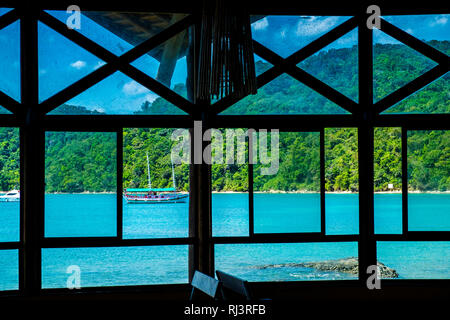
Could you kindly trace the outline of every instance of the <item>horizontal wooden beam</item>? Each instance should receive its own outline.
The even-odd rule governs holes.
[[[242,10],[247,10],[252,14],[317,15],[355,15],[360,6],[374,4],[370,1],[358,1],[350,0],[335,2],[337,1],[326,0],[311,2],[294,2],[290,0],[280,0],[276,1],[270,0],[252,0],[244,1],[233,0],[227,2],[236,6]],[[137,0],[129,0],[125,2],[110,2],[106,3],[91,1],[79,0],[77,3],[82,10],[97,11],[114,11],[137,12],[143,11],[152,12],[183,12],[187,13],[200,12],[201,10],[202,0],[196,0],[186,1],[180,0],[144,2]],[[380,0],[376,2],[382,9],[383,15],[398,14],[431,14],[448,13],[448,7],[445,2],[433,0],[430,0],[425,3],[419,2],[414,2],[403,0],[393,1]],[[34,5],[42,9],[66,10],[68,3],[55,0],[42,0]],[[5,0],[5,6],[9,6],[13,7],[17,5],[17,1],[11,0]]]
[[[358,121],[356,117],[352,115],[337,114],[335,115],[297,115],[293,114],[279,115],[272,115],[219,115],[210,119],[211,127],[218,128],[242,128],[265,129],[278,129],[281,131],[317,131],[325,127],[354,127],[358,126]]]
[[[158,128],[162,127],[173,128],[188,128],[193,126],[193,118],[188,115],[143,115],[47,115],[44,119],[43,126],[45,130],[70,131],[93,131],[114,131],[121,128]],[[357,127],[360,119],[354,115],[343,114],[315,115],[303,115],[287,114],[285,115],[217,115],[209,119],[210,126],[214,128],[233,128],[278,129],[282,131],[317,131],[322,128],[343,127]],[[440,130],[449,128],[450,114],[383,114],[375,117],[373,123],[375,127],[406,127],[410,129],[430,129]],[[5,118],[5,122],[15,127],[21,123],[12,121],[17,118],[13,115],[1,115],[0,120]]]
[[[43,127],[49,131],[53,130],[58,131],[91,131],[95,128],[98,131],[115,131],[122,128],[188,128],[193,125],[193,121],[190,115],[153,115],[139,114],[137,115],[47,115],[44,120]]]
[[[0,242],[0,250],[6,250],[17,249],[21,249],[23,246],[21,242]]]
[[[404,114],[385,114],[377,115],[374,120],[374,126],[385,127],[405,127],[409,129],[423,129],[423,130],[427,129],[431,130],[432,129],[440,130],[441,129],[449,129],[450,119],[450,114],[410,114],[406,113]]]
[[[146,246],[154,246],[177,245],[190,245],[195,243],[194,238],[163,238],[141,239],[121,239],[114,237],[79,237],[75,238],[45,238],[41,240],[41,244],[42,248],[74,248],[81,247],[79,248],[88,247],[123,247]]]
[[[253,244],[276,243],[301,243],[328,242],[357,242],[359,239],[359,235],[326,235],[324,236],[319,232],[315,233],[295,233],[261,234],[255,233],[254,236],[248,237],[213,237],[212,241],[216,244]]]
[[[419,241],[423,242],[436,241],[450,241],[450,231],[409,231],[404,234],[376,234],[374,238],[378,241]]]

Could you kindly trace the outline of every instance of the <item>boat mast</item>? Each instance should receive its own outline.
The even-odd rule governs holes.
[[[150,190],[151,188],[151,183],[150,170],[149,161],[148,150],[146,153],[147,161],[148,177],[148,184]]]
[[[172,154],[171,155],[171,161],[172,173],[173,187],[176,191],[175,175],[174,171],[174,167],[173,163]]]

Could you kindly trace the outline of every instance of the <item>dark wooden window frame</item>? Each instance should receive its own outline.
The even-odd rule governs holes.
[[[449,57],[384,20],[381,25],[381,30],[436,62],[438,66],[373,104],[373,72],[372,31],[366,27],[367,12],[362,8],[344,10],[335,6],[322,11],[308,5],[304,11],[273,10],[274,14],[310,14],[349,15],[353,17],[285,59],[254,40],[255,52],[274,66],[257,77],[257,86],[261,87],[285,72],[351,113],[344,115],[221,115],[220,113],[239,100],[231,95],[211,105],[209,101],[189,101],[129,64],[150,50],[188,27],[193,26],[197,35],[200,18],[198,7],[193,8],[182,7],[190,15],[122,55],[117,56],[75,31],[67,29],[66,25],[44,11],[42,7],[29,8],[18,7],[0,17],[0,29],[20,19],[21,103],[0,92],[0,104],[14,114],[0,115],[0,126],[20,127],[21,163],[21,188],[20,219],[21,225],[20,242],[0,242],[0,249],[19,249],[19,291],[4,292],[0,295],[16,294],[28,296],[41,295],[45,290],[41,289],[41,248],[173,245],[182,244],[190,246],[189,261],[190,277],[195,269],[214,275],[214,245],[229,243],[281,243],[358,241],[360,281],[352,281],[354,286],[365,287],[365,272],[368,266],[376,263],[376,241],[450,241],[450,232],[407,231],[406,131],[416,129],[450,129],[450,114],[432,114],[420,115],[380,113],[435,80],[449,71]],[[143,127],[193,128],[193,120],[203,120],[204,128],[274,128],[286,131],[320,131],[321,167],[321,233],[255,234],[253,230],[253,199],[252,166],[249,165],[250,228],[248,237],[213,237],[211,221],[211,185],[210,168],[207,164],[191,165],[191,184],[189,238],[123,240],[122,235],[121,189],[122,179],[122,132],[125,127]],[[117,237],[49,238],[43,237],[44,217],[44,132],[53,130],[74,131],[105,131],[117,133],[118,226]],[[359,235],[324,235],[324,129],[328,127],[350,127],[358,129],[359,184]],[[116,71],[120,71],[181,109],[189,115],[143,115],[67,116],[45,115],[50,111],[109,76]],[[374,234],[373,199],[373,131],[375,127],[402,127],[402,144],[403,232],[399,234]],[[40,103],[38,97],[37,21],[42,22],[78,45],[105,61],[105,65]],[[298,63],[316,52],[358,26],[359,102],[355,102],[298,67]],[[389,286],[404,284],[436,285],[436,281],[396,280],[383,280]],[[423,9],[406,10],[391,9],[393,14],[422,14]],[[100,290],[130,290],[123,287],[105,287]],[[439,280],[440,285],[449,286],[450,280]],[[343,281],[331,281],[329,285],[338,285]],[[139,6],[129,5],[134,10],[139,10]],[[432,13],[444,12],[439,8]],[[270,14],[272,10],[266,10],[263,14]],[[157,290],[162,286],[149,286]],[[98,288],[85,288],[87,292]],[[104,8],[117,11],[121,8]],[[153,11],[146,7],[141,10]],[[319,286],[325,282],[313,284]]]

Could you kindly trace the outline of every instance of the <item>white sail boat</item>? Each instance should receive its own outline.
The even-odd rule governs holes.
[[[186,202],[189,195],[184,193],[177,192],[175,179],[175,175],[174,170],[173,161],[171,161],[173,186],[172,188],[152,188],[151,184],[151,180],[149,159],[148,152],[146,153],[147,159],[148,184],[148,188],[128,188],[124,189],[123,195],[127,202],[128,203],[145,203],[149,204],[162,203],[180,203]]]

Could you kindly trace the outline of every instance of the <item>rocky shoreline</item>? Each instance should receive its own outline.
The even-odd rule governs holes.
[[[297,267],[310,268],[315,269],[321,271],[332,271],[352,274],[357,275],[358,273],[358,258],[354,257],[350,257],[348,258],[316,262],[295,263],[275,264],[271,264],[255,267],[258,269],[278,268],[289,267]],[[381,278],[398,278],[398,274],[397,271],[387,266],[380,262],[377,262]]]

